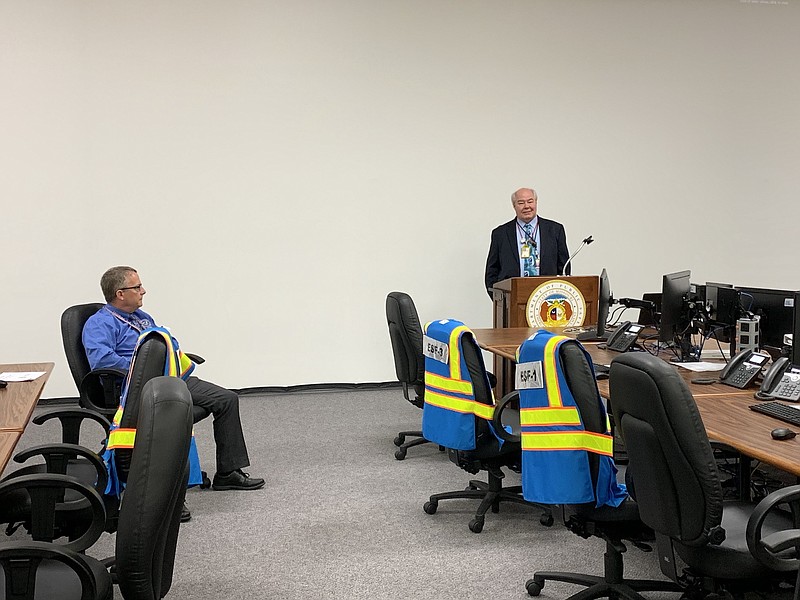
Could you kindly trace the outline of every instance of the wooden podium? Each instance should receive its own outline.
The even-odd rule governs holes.
[[[578,290],[583,297],[585,304],[584,320],[574,326],[585,326],[596,325],[598,313],[599,276],[564,276],[560,277],[540,276],[538,277],[515,277],[498,282],[491,288],[493,303],[493,328],[524,327],[536,326],[528,323],[527,308],[529,297],[542,285],[557,280],[566,282]],[[494,361],[494,372],[498,380],[498,391],[514,390],[514,363],[495,354]]]
[[[595,325],[597,321],[599,286],[599,276],[569,276],[557,277],[544,276],[540,277],[520,277],[510,278],[499,282],[491,289],[493,300],[493,328],[520,327],[527,327],[532,326],[527,322],[526,309],[529,297],[539,286],[554,280],[560,280],[569,283],[580,291],[586,304],[586,313],[583,323],[575,325]]]

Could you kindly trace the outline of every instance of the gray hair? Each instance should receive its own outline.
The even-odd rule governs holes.
[[[127,266],[116,266],[108,269],[101,277],[100,284],[106,302],[110,303],[116,298],[116,292],[124,286],[126,277],[130,273],[138,273],[134,268]]]

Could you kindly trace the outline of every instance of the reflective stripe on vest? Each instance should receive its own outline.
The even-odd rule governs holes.
[[[108,440],[108,448],[133,448],[134,446],[136,429],[118,428],[110,432]]]
[[[491,420],[493,416],[494,407],[475,401],[439,394],[426,388],[425,398],[425,402],[431,405],[461,413],[469,414],[470,413],[487,420]]]
[[[608,456],[613,456],[613,439],[607,435],[583,431],[566,431],[562,432],[521,432],[522,450],[535,451],[568,450],[583,450]]]

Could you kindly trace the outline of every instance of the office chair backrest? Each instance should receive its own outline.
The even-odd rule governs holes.
[[[472,383],[475,401],[488,405],[494,405],[494,400],[481,350],[471,332],[462,335],[462,352]],[[476,441],[479,448],[484,440],[489,440],[493,443],[499,442],[492,433],[488,421],[482,418],[475,417],[476,425]]]
[[[714,540],[719,541],[722,512],[722,490],[712,450],[693,397],[674,367],[648,353],[626,353],[612,361],[610,373],[610,393],[612,409],[624,439],[629,459],[629,467],[642,520],[657,532],[678,540],[686,545],[699,546]]]
[[[184,381],[176,377],[160,376],[146,383],[140,398],[135,446],[128,476],[128,481],[120,514],[116,542],[116,571],[119,578],[120,591],[126,600],[151,600],[163,598],[171,586],[181,509],[185,494],[189,470],[188,458],[192,427],[191,397]]]
[[[143,391],[146,385],[150,380],[164,375],[167,362],[167,346],[163,337],[157,333],[153,332],[148,334],[139,344],[127,383],[126,402],[119,426],[124,429],[137,427]],[[121,480],[125,481],[130,467],[132,456],[132,450],[118,447],[115,451],[116,467]]]
[[[386,313],[397,378],[402,383],[406,399],[422,408],[424,391],[424,358],[422,353],[423,336],[418,314],[412,299],[409,295],[403,292],[392,292],[387,295],[386,304]],[[413,388],[416,394],[416,398],[410,398],[408,394],[408,386]]]
[[[82,333],[84,325],[89,318],[102,308],[103,304],[99,303],[89,303],[69,307],[61,315],[61,330],[63,346],[71,374],[79,391],[83,380],[91,370],[82,341]]]
[[[594,433],[606,433],[607,429],[606,417],[601,407],[601,402],[595,378],[586,356],[577,343],[566,342],[559,347],[558,357],[561,362],[567,383],[576,403],[585,430]],[[600,457],[597,453],[587,452],[592,482],[596,485],[597,481]]]

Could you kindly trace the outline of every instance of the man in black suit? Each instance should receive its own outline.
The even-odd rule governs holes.
[[[512,194],[511,201],[516,213],[516,218],[494,229],[491,235],[491,242],[485,270],[485,284],[491,298],[490,288],[496,283],[511,277],[544,275],[549,276],[561,275],[569,257],[564,227],[560,223],[539,217],[537,213],[538,197],[534,189],[522,188]],[[568,267],[566,274],[570,272]]]

